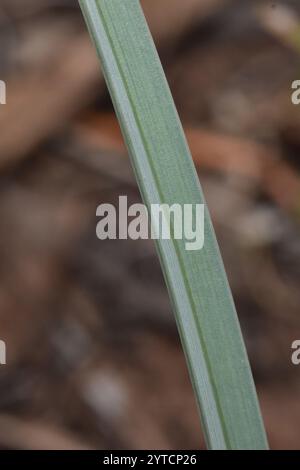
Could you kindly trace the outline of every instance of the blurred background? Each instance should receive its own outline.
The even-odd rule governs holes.
[[[0,337],[7,345],[7,365],[0,367],[0,449],[173,449],[204,448],[195,402],[165,286],[152,241],[99,241],[96,237],[96,207],[103,202],[117,204],[119,195],[127,195],[130,203],[138,202],[140,197],[94,50],[88,37],[77,2],[73,0],[0,0],[0,79],[7,82],[7,104],[0,106]],[[257,386],[271,447],[275,449],[300,448],[300,368],[291,364],[291,342],[300,338],[300,232],[300,107],[291,104],[291,83],[300,77],[300,5],[298,0],[144,0],[142,4],[156,42],[186,133],[212,215],[235,299]]]

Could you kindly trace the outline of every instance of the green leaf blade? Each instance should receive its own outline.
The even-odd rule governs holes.
[[[208,447],[212,449],[267,449],[267,443],[257,400],[256,393],[233,301],[209,214],[206,208],[205,219],[205,247],[199,251],[186,251],[185,240],[158,240],[157,247],[173,307],[201,415]],[[101,60],[104,73],[120,123],[143,199],[148,208],[153,204],[201,204],[205,201],[177,112],[155,48],[138,0],[80,0],[81,7]]]

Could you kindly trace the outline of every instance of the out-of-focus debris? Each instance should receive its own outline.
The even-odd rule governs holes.
[[[200,0],[185,0],[185,2],[178,0],[149,0],[142,0],[142,5],[152,33],[156,39],[165,44],[174,45],[174,41],[178,41],[183,32],[184,33],[196,26],[199,22],[220,9],[231,0]]]
[[[263,26],[268,31],[280,39],[286,44],[295,48],[300,52],[300,18],[295,10],[291,6],[283,4],[278,4],[274,5],[274,8],[270,8],[268,4],[262,4],[259,2],[256,7],[257,15]]]
[[[150,240],[129,240],[99,241],[96,236],[96,207],[103,202],[116,204],[120,195],[127,195],[129,204],[141,201],[119,127],[111,106],[94,49],[89,40],[77,1],[68,0],[2,0],[0,7],[0,79],[7,83],[7,104],[0,107],[0,339],[7,342],[7,365],[0,368],[0,447],[24,449],[81,448],[155,448],[159,449],[204,448],[194,398],[162,275],[153,244]],[[197,0],[143,0],[142,4],[161,55],[186,134],[213,218],[254,372],[272,448],[296,448],[300,446],[298,431],[300,416],[297,398],[300,381],[298,369],[290,362],[291,344],[299,333],[300,223],[300,108],[291,103],[291,82],[299,78],[300,58],[298,45],[300,5],[298,0],[271,1]]]
[[[99,69],[94,52],[86,35],[77,38],[73,37],[59,49],[59,54],[46,70],[42,69],[39,73],[26,74],[19,80],[12,80],[7,84],[8,92],[7,105],[0,108],[0,125],[1,129],[0,152],[0,168],[4,168],[15,164],[27,155],[48,137],[59,131],[70,118],[96,95],[100,88]]]
[[[7,415],[0,415],[0,447],[12,450],[87,450],[92,448],[88,445],[83,443],[69,433],[49,425],[31,420],[26,421]]]

